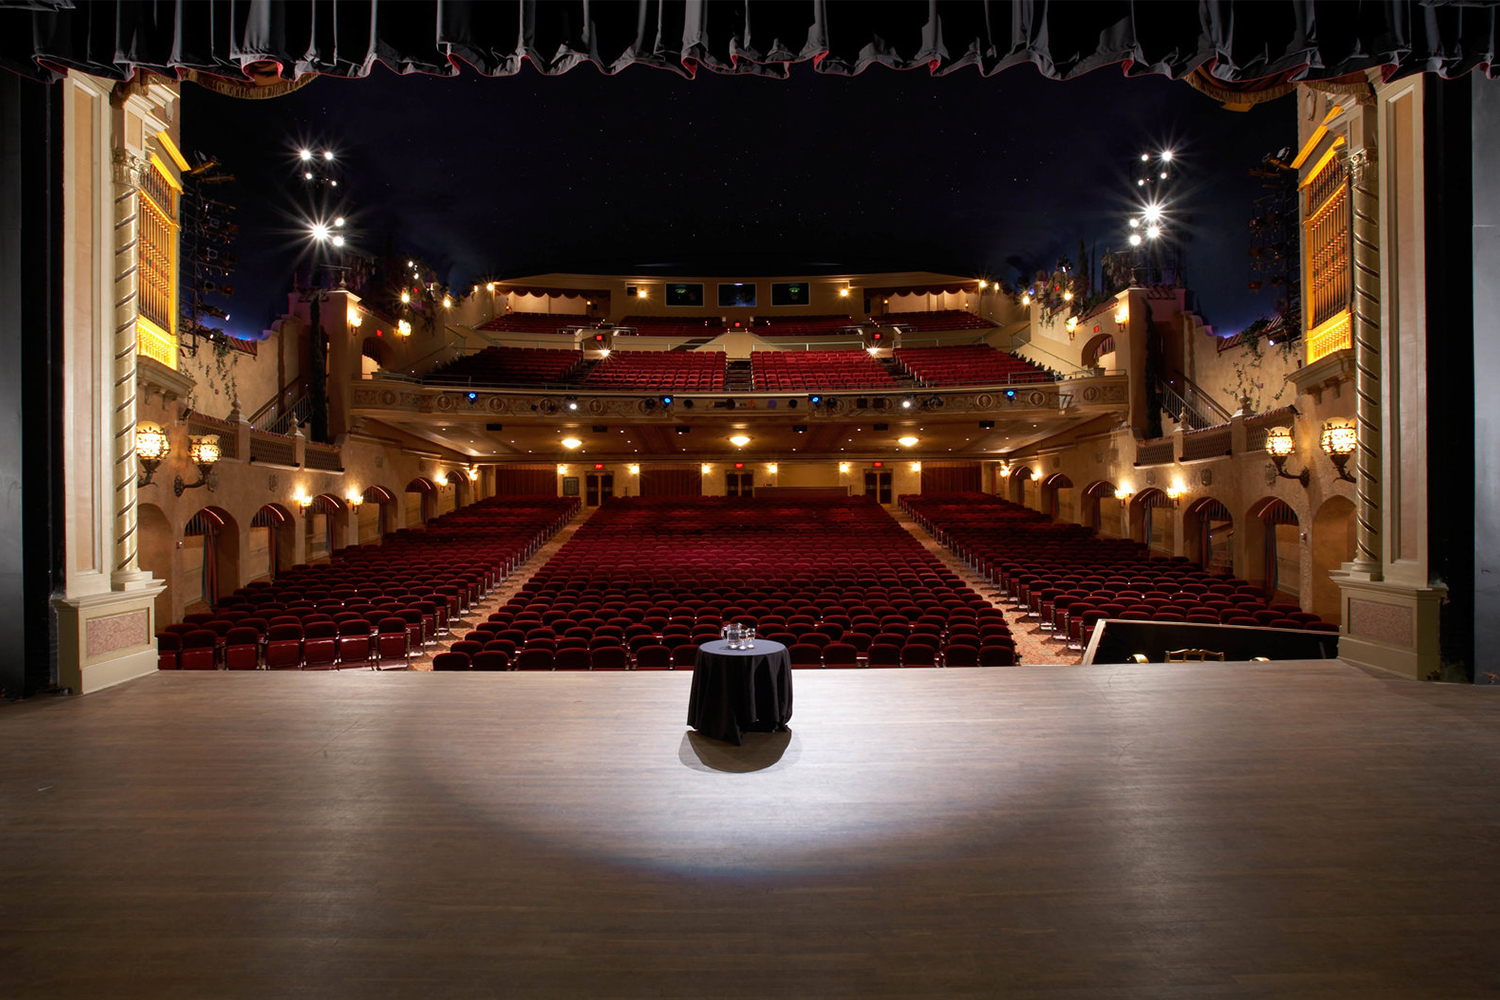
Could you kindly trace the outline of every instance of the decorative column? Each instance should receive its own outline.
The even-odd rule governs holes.
[[[143,165],[140,158],[118,147],[114,152],[114,269],[114,325],[112,379],[112,457],[114,511],[113,582],[116,589],[124,589],[148,576],[138,570],[137,504],[137,478],[135,448],[136,412],[136,364],[139,264],[139,203],[138,186]]]
[[[1355,349],[1355,374],[1357,445],[1357,531],[1355,560],[1345,568],[1373,580],[1382,579],[1383,555],[1381,495],[1382,482],[1382,436],[1380,286],[1378,170],[1374,149],[1367,145],[1350,153],[1351,180],[1353,293],[1352,330]]]

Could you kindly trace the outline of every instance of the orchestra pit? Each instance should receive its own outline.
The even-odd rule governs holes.
[[[13,654],[0,672],[0,877],[6,997],[1455,997],[1492,995],[1500,972],[1494,952],[1500,717],[1485,577],[1498,534],[1485,394],[1500,303],[1475,276],[1500,265],[1500,250],[1472,236],[1500,213],[1494,174],[1461,165],[1500,155],[1500,94],[1469,54],[1486,8],[1436,10],[1391,54],[1365,19],[1319,7],[1359,42],[1269,73],[1238,67],[1227,42],[1166,68],[1232,110],[1280,95],[1298,135],[1286,158],[1302,313],[1230,334],[1206,323],[1182,274],[1140,264],[1094,284],[1062,269],[1022,288],[951,268],[863,270],[788,256],[768,266],[650,265],[499,276],[448,289],[413,261],[388,282],[353,273],[299,290],[259,341],[223,336],[190,351],[175,308],[185,280],[182,88],[201,85],[251,98],[379,60],[441,72],[510,48],[559,72],[534,46],[565,22],[548,4],[523,9],[523,43],[483,38],[487,22],[429,27],[355,31],[348,7],[325,15],[371,52],[296,58],[276,29],[242,82],[203,69],[232,57],[215,32],[134,48],[83,43],[132,3],[83,26],[76,11],[0,10],[4,171],[4,340],[14,356],[5,466],[12,485],[4,595]],[[810,36],[804,58],[703,32],[692,66],[764,74],[805,59],[828,73],[879,62],[937,69],[950,55],[896,57],[878,20],[859,16],[859,44]],[[1149,3],[1132,31],[1184,38],[1210,29]],[[1101,42],[1119,34],[1093,6],[1078,9],[1100,65],[1130,58]],[[557,49],[602,66],[618,25]],[[948,7],[942,52],[970,52],[959,7]],[[1002,43],[1067,76],[1033,32]],[[1291,44],[1275,24],[1242,16],[1240,33]],[[234,358],[234,392],[217,389],[221,358]],[[1250,362],[1275,393],[1235,381]]]

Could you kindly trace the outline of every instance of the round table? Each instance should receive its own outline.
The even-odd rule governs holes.
[[[741,650],[729,648],[724,640],[711,641],[700,645],[695,661],[687,724],[705,735],[739,745],[744,731],[768,732],[783,729],[792,715],[792,673],[787,646],[777,642],[758,638],[753,648]]]

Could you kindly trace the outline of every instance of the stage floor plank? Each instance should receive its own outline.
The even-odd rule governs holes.
[[[738,750],[686,733],[689,674],[164,673],[81,699],[20,704],[0,711],[0,995],[10,998],[923,997],[1110,998],[1331,997],[1500,997],[1500,695],[1484,689],[1408,682],[1328,662],[797,672],[791,733],[753,736]]]

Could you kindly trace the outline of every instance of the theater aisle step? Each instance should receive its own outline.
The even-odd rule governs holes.
[[[1003,611],[1015,642],[1018,662],[1025,665],[1058,664],[1066,665],[1077,664],[1081,658],[1081,652],[1067,649],[1065,643],[1048,631],[1042,631],[1035,620],[1027,620],[1022,613],[1000,603],[995,597],[995,588],[968,567],[964,562],[943,546],[904,512],[894,508],[890,512],[895,520],[966,583]]]
[[[476,624],[486,620],[489,614],[499,609],[569,540],[581,525],[587,521],[596,508],[580,507],[580,511],[530,558],[515,569],[510,576],[473,607],[461,618],[451,622],[448,634],[441,636],[417,658],[412,658],[410,669],[428,671],[432,670],[432,658],[438,653],[446,651]]]

